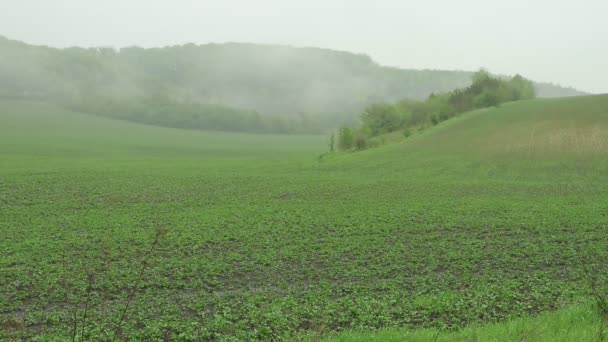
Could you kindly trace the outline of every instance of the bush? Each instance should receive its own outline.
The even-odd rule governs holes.
[[[354,143],[356,151],[357,150],[363,150],[368,148],[369,144],[367,137],[362,134],[358,134],[356,135]]]
[[[385,104],[381,103],[368,106],[361,115],[362,126],[343,131],[340,144],[342,150],[354,148],[358,150],[367,148],[371,145],[369,138],[403,129],[403,133],[406,138],[411,135],[410,128],[424,129],[425,127],[434,126],[459,114],[479,108],[498,106],[503,102],[534,98],[535,94],[532,82],[518,75],[509,80],[505,80],[494,76],[483,69],[473,75],[472,84],[468,87],[441,94],[432,94],[424,101],[403,100],[395,104]]]
[[[411,136],[412,134],[411,130],[409,128],[405,128],[403,131],[403,134],[405,138],[407,138]]]
[[[361,116],[364,126],[368,127],[373,135],[378,135],[395,131],[399,129],[403,123],[402,116],[397,107],[389,104],[374,104],[367,107]]]
[[[475,102],[476,107],[481,108],[496,106],[499,104],[499,99],[496,93],[490,92],[485,92],[480,95],[476,97]]]
[[[338,146],[340,150],[349,150],[353,148],[354,142],[354,137],[352,129],[349,127],[343,127],[339,129],[338,138]]]
[[[431,123],[433,126],[438,124],[440,121],[437,115],[432,115],[430,119]]]

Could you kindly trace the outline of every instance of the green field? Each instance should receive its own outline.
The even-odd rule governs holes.
[[[608,95],[561,99],[524,101],[469,113],[443,123],[403,141],[362,152],[325,155],[328,137],[226,134],[153,127],[73,113],[43,104],[0,101],[0,317],[0,339],[29,338],[74,340],[223,340],[320,338],[342,332],[394,329],[391,339],[407,329],[452,329],[495,322],[565,308],[572,314],[588,301],[589,279],[608,275]]]
[[[406,328],[385,330],[373,332],[344,332],[326,339],[327,342],[367,342],[371,341],[394,342],[410,341],[415,342],[452,342],[491,341],[495,342],[534,341],[550,342],[561,341],[575,342],[586,341],[603,341],[606,337],[606,324],[597,314],[597,308],[588,304],[579,304],[554,312],[544,313],[534,317],[522,317],[508,320],[504,322],[478,326],[478,325],[469,326],[455,331],[445,331],[434,328],[419,329],[411,330]]]

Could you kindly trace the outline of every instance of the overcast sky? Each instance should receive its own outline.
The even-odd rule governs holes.
[[[591,92],[608,92],[608,0],[337,0],[73,0],[0,0],[0,35],[30,43],[61,47],[70,46],[160,46],[186,43],[233,42],[249,42],[322,47],[368,54],[381,64],[409,68],[476,70],[484,66],[494,73],[509,74],[520,73],[537,81],[549,81]]]

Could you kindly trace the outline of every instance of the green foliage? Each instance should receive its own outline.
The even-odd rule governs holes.
[[[366,108],[364,112],[361,116],[361,119],[364,125],[369,128],[372,134],[376,135],[393,132],[401,127],[403,119],[402,118],[396,107],[388,104],[372,104]]]
[[[533,84],[519,75],[517,75],[510,80],[504,80],[494,77],[484,70],[480,70],[472,76],[472,84],[468,87],[441,94],[432,94],[424,101],[403,100],[395,104],[378,103],[368,106],[361,115],[362,127],[368,130],[371,136],[381,135],[402,129],[415,127],[429,123],[434,126],[459,114],[476,109],[497,106],[502,103],[533,98],[535,94]]]
[[[330,136],[329,143],[329,147],[330,153],[335,151],[335,133],[332,132]]]
[[[403,341],[434,342],[499,341],[503,342],[516,341],[527,341],[552,342],[557,341],[574,342],[587,341],[592,342],[604,340],[597,335],[605,324],[593,311],[593,306],[587,303],[579,304],[554,312],[547,313],[536,317],[525,317],[510,319],[505,322],[491,324],[483,326],[472,326],[456,331],[448,331],[437,329],[420,329],[416,330],[404,328],[383,330],[376,332],[345,332],[328,338],[322,341],[358,342],[381,341],[398,342]]]
[[[354,146],[356,150],[363,150],[368,148],[370,144],[368,138],[368,137],[360,132],[359,132],[355,135],[354,142]]]
[[[497,94],[493,92],[484,92],[477,97],[475,102],[476,106],[476,108],[484,108],[488,107],[497,106],[500,102],[499,103],[499,98]]]
[[[323,131],[319,122],[305,114],[292,118],[287,117],[262,115],[256,112],[232,108],[221,105],[205,104],[194,102],[178,102],[161,95],[153,97],[122,99],[118,100],[92,96],[86,100],[70,103],[67,107],[77,111],[90,113],[102,116],[167,127],[208,130],[245,132],[258,133],[319,133]]]
[[[355,139],[355,137],[352,128],[348,127],[344,126],[346,127],[342,127],[339,129],[338,138],[338,146],[340,150],[344,150],[344,151],[352,149],[354,145]]]
[[[430,121],[432,125],[437,125],[440,121],[439,117],[435,114],[433,114],[432,116],[431,114]]]

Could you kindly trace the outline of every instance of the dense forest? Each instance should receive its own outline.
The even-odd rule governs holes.
[[[231,43],[227,44],[187,45],[147,49],[136,47],[120,48],[70,48],[60,49],[30,45],[0,37],[0,97],[34,99],[52,102],[68,108],[89,113],[163,126],[232,131],[295,133],[325,132],[346,123],[354,123],[358,115],[370,104],[397,101],[402,99],[423,100],[433,93],[441,93],[471,85],[472,73],[459,71],[409,70],[380,66],[367,56],[323,49]],[[580,95],[578,91],[549,84],[534,84],[539,97],[569,96]]]

